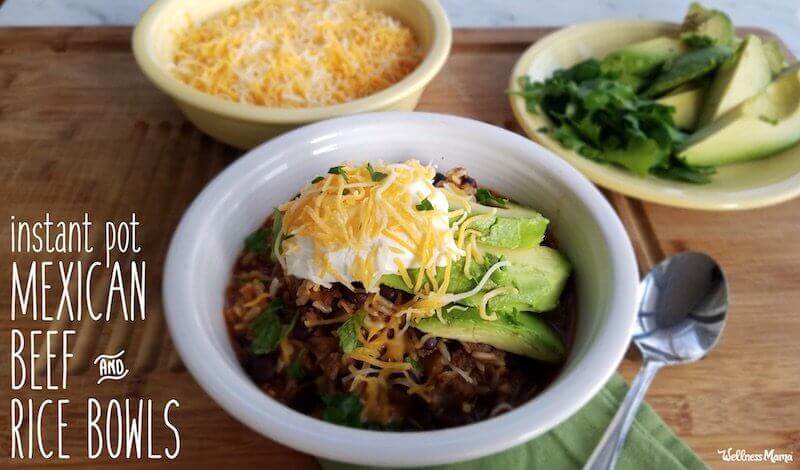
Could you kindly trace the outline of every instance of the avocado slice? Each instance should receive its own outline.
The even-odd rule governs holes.
[[[682,55],[670,63],[666,64],[662,71],[644,92],[643,96],[651,98],[657,97],[690,81],[712,72],[732,54],[733,48],[729,46],[710,46],[701,49],[697,49]]]
[[[464,274],[464,266],[465,260],[463,257],[452,262],[450,280],[448,286],[447,293],[456,294],[466,292],[474,288],[483,276],[488,267],[474,262],[470,266],[469,274]],[[405,283],[400,275],[394,274],[389,274],[381,276],[380,283],[388,287],[411,293],[412,291]],[[445,268],[439,266],[436,270],[437,285],[441,285],[444,279],[444,274]],[[419,270],[416,268],[408,269],[408,274],[412,281],[416,280]],[[484,288],[491,289],[499,286],[492,281],[494,276],[486,284]]]
[[[735,39],[735,32],[733,24],[728,15],[721,11],[712,9],[707,9],[695,1],[690,5],[680,30],[680,39],[691,47],[704,47],[714,45],[731,45]]]
[[[735,53],[720,66],[709,89],[707,97],[698,121],[699,128],[705,126],[748,98],[756,94],[769,84],[772,78],[772,74],[768,60],[759,37],[754,35],[748,35]]]
[[[462,300],[460,304],[478,307],[485,293],[497,287],[510,286],[517,288],[518,293],[501,295],[490,299],[488,304],[489,310],[507,312],[516,310],[523,311],[543,312],[551,310],[558,305],[559,299],[571,272],[571,264],[558,250],[542,246],[525,249],[504,249],[479,245],[479,249],[483,255],[492,259],[506,259],[512,264],[495,272],[485,285],[482,292]],[[463,274],[464,258],[453,263],[447,292],[454,294],[462,293],[473,289],[486,271],[491,262],[484,264],[472,263],[469,275]],[[380,284],[406,292],[412,292],[398,274],[383,275]],[[437,269],[437,283],[441,286],[444,276],[444,267]],[[408,273],[412,280],[416,279],[418,269],[409,269]]]
[[[478,240],[486,245],[511,249],[536,247],[542,242],[549,220],[537,211],[508,201],[505,208],[495,208],[472,202],[470,216],[485,214],[496,210],[495,216],[479,219],[470,224],[469,229],[477,230],[482,233]],[[455,198],[449,196],[448,201],[450,210],[460,209],[464,208],[463,203]]]
[[[686,52],[687,48],[681,41],[675,38],[664,36],[660,36],[655,38],[632,44],[609,54],[599,63],[603,73],[617,76],[624,82],[636,89],[640,88],[645,82],[645,78],[652,74],[656,68],[668,61],[673,59]]]
[[[762,47],[770,67],[773,76],[777,76],[781,72],[788,66],[787,60],[782,48],[776,39],[769,39],[763,42]]]
[[[565,345],[554,329],[535,315],[523,312],[499,313],[494,321],[484,320],[480,316],[477,308],[460,309],[450,307],[443,315],[444,323],[435,316],[420,320],[412,325],[422,331],[439,337],[467,342],[484,343],[505,351],[550,363],[560,363],[565,359],[566,353]]]
[[[482,243],[492,246],[503,248],[524,248],[535,247],[543,240],[545,231],[549,221],[539,213],[534,217],[509,217],[498,215],[494,217],[476,221],[469,228],[479,230],[481,234],[478,239]]]
[[[503,249],[482,246],[478,248],[486,254],[497,256],[511,262],[510,266],[496,272],[492,276],[493,286],[485,288],[486,292],[497,286],[514,286],[518,293],[501,295],[488,300],[488,310],[496,312],[526,311],[545,312],[555,308],[571,273],[571,266],[567,258],[555,249],[543,246],[539,246],[528,249]],[[478,306],[485,292],[465,299],[461,303],[472,306]]]
[[[782,74],[758,94],[746,100],[706,127],[701,129],[690,137],[677,155],[688,164],[698,166],[712,166],[765,157],[796,144],[800,139],[800,65],[795,65]]]
[[[688,87],[681,91],[670,94],[657,100],[657,103],[674,108],[673,119],[676,126],[681,129],[691,131],[697,127],[697,123],[701,110],[706,92],[704,88],[700,87]]]

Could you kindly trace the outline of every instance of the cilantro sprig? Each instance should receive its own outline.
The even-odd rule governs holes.
[[[299,352],[299,353],[296,359],[286,368],[286,372],[289,377],[296,380],[301,380],[307,376],[307,373],[302,364],[302,359],[305,353],[305,348]]]
[[[337,175],[341,176],[344,180],[345,182],[349,182],[349,178],[346,171],[343,166],[337,166],[330,168],[328,171],[329,174]]]
[[[283,302],[278,299],[272,301],[262,313],[254,319],[250,326],[252,337],[250,348],[254,354],[267,354],[273,352],[276,348],[281,339],[282,327],[278,314],[283,308]]]
[[[328,422],[335,424],[357,428],[361,428],[363,425],[361,418],[362,405],[360,400],[355,394],[332,394],[330,395],[322,395],[321,398],[325,406],[323,413],[323,419]]]
[[[294,327],[299,314],[295,313],[289,323],[285,325],[281,323],[279,313],[285,308],[281,299],[274,299],[268,305],[264,311],[257,317],[253,321],[250,326],[250,331],[252,338],[250,349],[254,354],[268,354],[274,351],[282,339],[288,335]]]
[[[430,211],[434,209],[434,208],[431,202],[426,198],[425,198],[421,201],[415,206],[418,211]]]
[[[687,136],[677,128],[673,119],[674,108],[660,104],[648,98],[637,95],[634,86],[616,71],[605,66],[598,60],[589,59],[564,70],[557,71],[547,80],[535,82],[526,76],[519,78],[520,91],[515,93],[524,98],[529,112],[546,116],[552,124],[548,133],[563,146],[595,161],[622,167],[641,176],[649,174],[692,183],[707,183],[714,169],[692,167],[679,160],[675,154]]]
[[[412,370],[416,372],[420,372],[424,370],[422,366],[418,361],[413,358],[409,356],[404,357],[404,362],[409,364],[412,366]]]
[[[245,240],[245,249],[257,254],[265,254],[268,249],[268,241],[272,235],[269,230],[263,228],[259,228],[248,236]]]
[[[367,169],[370,174],[372,182],[378,182],[382,180],[387,177],[387,173],[379,172],[374,170],[370,163],[367,163]]]
[[[341,348],[344,353],[349,354],[357,348],[361,346],[361,342],[358,338],[358,331],[362,326],[366,313],[362,311],[358,311],[344,322],[337,330],[339,338],[339,343]]]
[[[493,194],[488,190],[483,188],[479,188],[476,193],[476,199],[478,203],[487,206],[495,207],[500,208],[507,208],[508,204],[508,199],[497,196]]]

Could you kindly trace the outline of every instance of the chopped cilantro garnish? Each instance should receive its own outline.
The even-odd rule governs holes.
[[[385,173],[374,171],[374,170],[370,163],[367,163],[367,169],[369,172],[371,176],[371,180],[374,182],[378,182],[386,178],[387,174]]]
[[[340,175],[346,181],[344,182],[349,182],[349,180],[348,176],[346,172],[342,166],[337,166],[330,168],[328,171],[329,174]]]
[[[287,367],[286,372],[289,377],[296,380],[300,380],[306,377],[307,374],[305,370],[302,365],[302,358],[306,350],[301,350],[296,359]]]
[[[422,365],[416,360],[410,357],[411,356],[406,356],[403,361],[411,365],[413,370],[417,372],[421,372],[423,369]]]
[[[358,330],[362,324],[366,313],[362,311],[358,311],[344,322],[338,329],[339,341],[342,351],[347,354],[351,353],[351,352],[362,345],[358,337]]]
[[[296,323],[297,319],[299,315],[299,312],[295,312],[295,313],[289,323],[283,327],[282,326],[281,338],[285,338],[286,337],[290,334],[294,327]]]
[[[415,206],[418,211],[429,211],[434,209],[434,208],[431,202],[426,198],[419,203]]]
[[[306,372],[299,360],[296,360],[289,365],[286,370],[288,376],[293,379],[297,380],[301,380],[306,377]]]
[[[247,250],[257,254],[264,254],[268,251],[268,246],[267,242],[271,235],[269,230],[262,228],[260,228],[248,236],[245,240],[245,247]]]
[[[477,190],[476,196],[477,202],[483,205],[494,207],[503,208],[507,208],[508,199],[500,197],[494,195],[487,189],[482,188]]]
[[[325,409],[323,413],[323,419],[328,422],[345,426],[357,428],[362,427],[361,415],[362,405],[360,400],[356,395],[350,394],[334,394],[330,395],[322,395],[321,398],[325,405]]]
[[[252,323],[250,327],[252,336],[252,341],[250,347],[252,352],[256,354],[267,354],[273,352],[276,348],[281,339],[283,333],[282,328],[278,314],[283,308],[283,302],[277,298],[271,302],[267,307]]]
[[[663,105],[637,93],[646,77],[628,75],[626,70],[617,70],[613,61],[589,59],[564,70],[560,70],[544,81],[535,81],[526,76],[519,79],[519,91],[513,93],[523,97],[529,112],[546,116],[551,122],[548,133],[564,147],[572,150],[591,160],[621,167],[641,176],[653,175],[698,184],[709,183],[707,170],[685,164],[677,155],[687,136],[675,126],[673,107]]]
[[[312,184],[315,184],[323,180],[325,178],[322,176],[317,176],[312,180]]]

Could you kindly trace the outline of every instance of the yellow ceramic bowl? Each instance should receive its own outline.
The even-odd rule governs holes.
[[[686,208],[712,210],[734,210],[755,208],[779,203],[800,195],[800,144],[768,158],[718,167],[711,183],[704,185],[693,185],[649,176],[642,178],[617,167],[597,163],[563,147],[549,135],[537,130],[550,124],[545,116],[527,112],[523,97],[512,95],[510,99],[514,115],[528,135],[570,163],[596,184],[633,197],[662,204]],[[595,22],[577,25],[560,30],[533,44],[519,59],[512,72],[509,86],[510,90],[519,90],[518,77],[526,75],[537,81],[550,77],[555,70],[568,67],[582,60],[593,57],[600,58],[612,51],[628,44],[666,34],[676,34],[677,24],[633,20]]]
[[[425,52],[425,58],[414,71],[397,83],[372,95],[344,103],[329,106],[309,108],[278,108],[238,103],[199,91],[175,78],[168,69],[173,57],[173,33],[185,27],[190,19],[194,22],[200,22],[233,6],[244,4],[251,0],[157,0],[144,14],[133,33],[133,51],[140,68],[151,81],[173,99],[189,120],[204,132],[221,141],[242,149],[251,148],[287,130],[312,122],[339,116],[372,111],[395,110],[409,111],[414,109],[425,87],[441,69],[449,53],[452,39],[452,32],[447,16],[437,0],[360,0],[369,8],[379,9],[400,20],[414,31]]]

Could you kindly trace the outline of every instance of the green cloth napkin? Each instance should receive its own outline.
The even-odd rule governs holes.
[[[425,468],[433,470],[469,470],[500,469],[504,470],[541,469],[580,469],[588,458],[610,422],[628,389],[627,382],[617,373],[590,402],[566,421],[551,431],[529,442],[499,453],[478,459],[459,463]],[[700,458],[671,431],[649,405],[643,404],[639,411],[617,465],[617,470],[662,469],[703,469],[707,468]],[[320,460],[322,467],[326,470],[362,470],[370,467]]]

